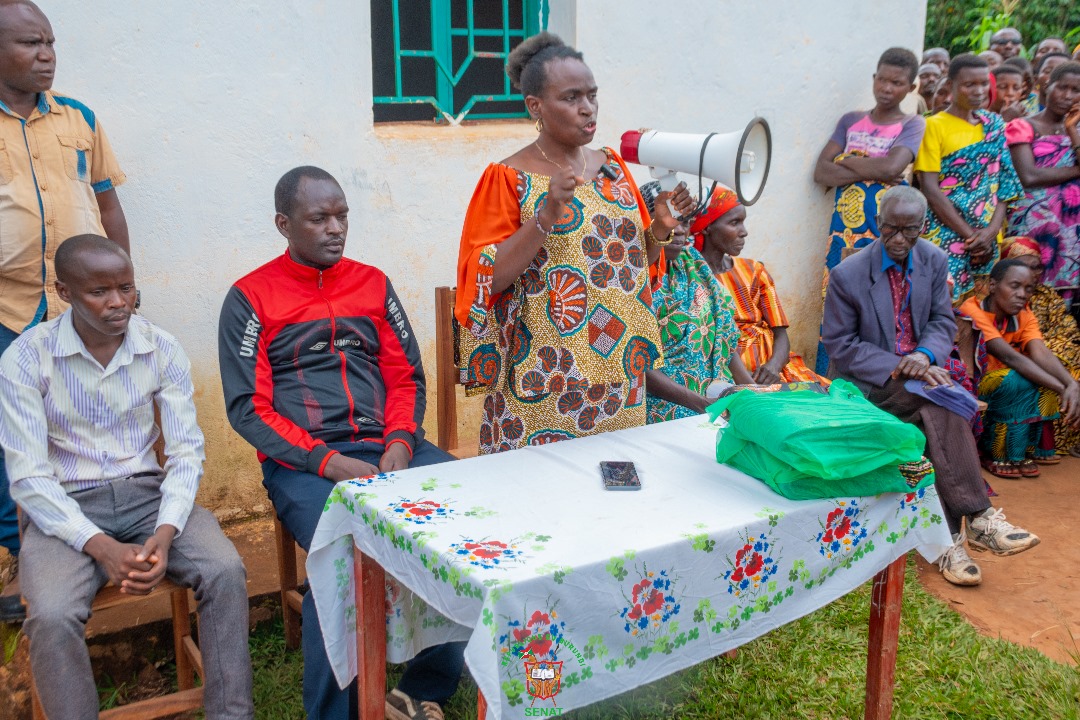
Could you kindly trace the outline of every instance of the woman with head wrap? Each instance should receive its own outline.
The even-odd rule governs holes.
[[[1080,333],[1075,318],[1070,315],[1061,296],[1044,283],[1037,283],[1028,301],[1028,307],[1037,320],[1047,347],[1076,379],[1080,380]],[[1044,267],[1040,246],[1037,242],[1027,237],[1006,238],[1002,254],[1003,259],[1019,259],[1041,277]],[[1055,445],[1059,452],[1066,452],[1080,458],[1080,430],[1059,419],[1054,424]]]
[[[718,380],[749,385],[753,380],[739,358],[737,351],[739,332],[733,316],[734,308],[732,298],[713,275],[709,266],[698,252],[687,243],[686,226],[678,225],[673,233],[674,239],[665,249],[667,269],[653,293],[653,306],[658,322],[663,349],[664,363],[660,368],[646,372],[647,416],[649,424],[703,413],[710,401],[706,397],[706,390],[711,383]],[[651,213],[660,189],[657,181],[641,186],[642,197]]]
[[[695,219],[690,229],[691,238],[716,277],[734,299],[735,317],[740,333],[738,349],[742,362],[758,384],[772,384],[786,382],[825,382],[822,378],[808,368],[800,356],[790,353],[790,343],[787,333],[789,323],[781,305],[773,279],[760,261],[740,257],[748,233],[745,227],[746,209],[729,188],[718,185],[712,194],[707,205]]]

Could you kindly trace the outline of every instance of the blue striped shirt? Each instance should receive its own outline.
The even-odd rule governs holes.
[[[44,533],[60,538],[80,552],[86,541],[101,531],[83,515],[73,494],[140,473],[164,473],[157,526],[168,524],[182,531],[194,502],[205,458],[203,435],[197,423],[189,361],[177,340],[140,316],[132,315],[124,340],[106,368],[92,357],[74,328],[70,311],[21,334],[0,359],[0,442],[4,450],[12,497]],[[162,471],[152,447],[159,435],[154,416],[155,401],[159,409],[168,459]]]

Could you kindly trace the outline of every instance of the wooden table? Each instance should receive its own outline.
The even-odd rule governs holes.
[[[866,684],[866,718],[890,717],[906,554],[913,547],[934,558],[951,542],[934,488],[916,493],[794,502],[776,495],[763,484],[713,460],[712,447],[716,430],[696,418],[342,483],[333,493],[312,545],[307,567],[338,682],[360,676],[360,718],[383,718],[386,661],[402,661],[426,645],[469,638],[466,659],[492,717],[517,718],[530,700],[568,710],[607,698],[730,650],[829,603],[874,577]],[[638,492],[604,492],[594,465],[599,459],[635,461],[644,488]],[[562,663],[556,695],[544,698],[518,665],[529,653]],[[387,603],[386,575],[391,575],[394,603]],[[555,505],[558,523],[541,511]],[[543,478],[543,494],[532,493],[537,478]]]

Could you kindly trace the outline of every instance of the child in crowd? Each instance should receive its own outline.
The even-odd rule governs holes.
[[[1034,68],[1035,76],[1035,86],[1038,102],[1038,106],[1036,112],[1045,109],[1046,103],[1046,97],[1045,93],[1050,81],[1050,77],[1054,69],[1066,62],[1068,62],[1072,59],[1069,54],[1052,52],[1044,55]]]
[[[1001,115],[1006,122],[1013,119],[1026,115],[1027,111],[1023,103],[1026,96],[1024,76],[1023,71],[1013,64],[1003,64],[991,71],[996,81],[997,95],[990,107],[990,110]]]
[[[878,214],[877,198],[889,187],[904,182],[902,175],[916,155],[926,122],[920,114],[908,115],[900,107],[900,103],[914,90],[919,65],[914,53],[902,48],[890,48],[881,55],[872,81],[876,105],[872,110],[847,112],[840,119],[833,134],[819,155],[814,174],[815,181],[823,185],[837,188],[822,288],[827,287],[829,271],[841,261],[843,248],[861,248],[873,242],[879,235],[876,219]],[[816,373],[823,376],[827,373],[828,356],[824,346],[819,343],[816,365]]]
[[[1016,56],[1005,61],[1003,65],[1017,68],[1022,73],[1024,82],[1023,97],[1021,101],[1025,111],[1024,115],[1028,115],[1038,112],[1038,95],[1034,92],[1035,84],[1035,78],[1032,63],[1020,56]],[[1010,119],[1015,119],[1010,117],[1006,119],[1006,123]]]
[[[985,60],[969,53],[953,58],[948,74],[952,100],[947,109],[926,120],[926,128],[914,168],[930,207],[926,237],[947,252],[950,276],[955,280],[951,298],[955,306],[976,293],[977,285],[981,286],[999,255],[997,241],[1006,217],[1006,205],[1021,196],[1022,188],[1005,144],[1004,123],[1000,116],[983,109],[989,97],[990,71]]]

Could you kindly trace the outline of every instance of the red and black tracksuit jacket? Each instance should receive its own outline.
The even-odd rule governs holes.
[[[327,443],[375,444],[382,446],[401,441],[411,453],[424,434],[421,426],[425,410],[425,384],[419,349],[411,327],[387,276],[376,268],[345,258],[323,272],[297,263],[286,253],[242,278],[230,290],[222,308],[219,326],[219,360],[228,418],[236,431],[258,450],[260,461],[269,458],[289,467],[321,475],[333,451]]]

